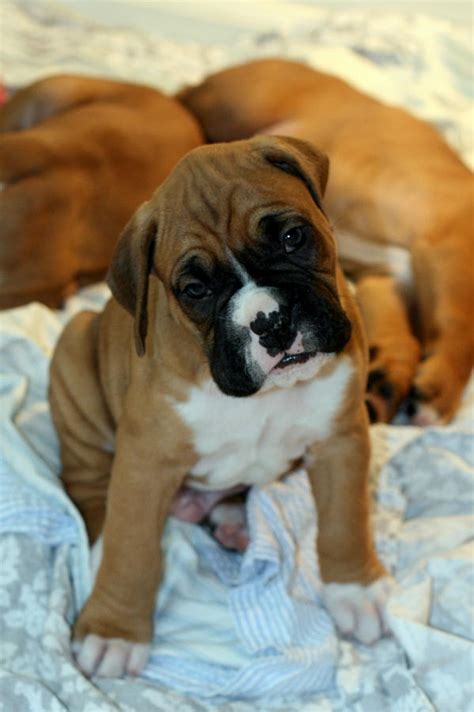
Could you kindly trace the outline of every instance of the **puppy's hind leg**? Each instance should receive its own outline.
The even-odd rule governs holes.
[[[362,277],[357,283],[357,296],[368,338],[370,360],[366,399],[370,420],[388,422],[393,418],[401,401],[406,397],[412,385],[420,355],[420,345],[411,332],[407,313],[395,281],[390,275],[373,275]]]
[[[97,373],[95,333],[97,316],[94,312],[82,312],[69,322],[58,343],[52,361],[49,399],[54,423],[59,436],[62,466],[61,478],[68,494],[78,508],[85,522],[90,541],[94,542],[102,530],[105,514],[105,505],[112,464],[113,431],[109,413],[104,402]]]
[[[423,359],[418,368],[407,408],[414,424],[425,425],[447,422],[453,417],[474,364],[474,255],[472,241],[474,215],[471,207],[466,214],[466,218],[450,230],[446,229],[436,238],[416,243],[412,249],[419,311],[418,317],[423,347]]]
[[[91,468],[85,461],[72,463],[73,453],[64,456],[65,462],[61,473],[61,477],[67,494],[77,507],[84,521],[90,543],[94,543],[102,532],[106,513],[106,500],[110,477],[110,470],[111,464],[107,465],[109,461],[105,460],[102,467]]]

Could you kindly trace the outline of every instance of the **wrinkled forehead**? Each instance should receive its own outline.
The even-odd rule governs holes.
[[[318,220],[317,211],[301,181],[280,171],[268,162],[259,150],[249,142],[241,141],[228,145],[206,146],[195,149],[183,158],[160,189],[157,208],[160,234],[160,253],[170,259],[162,260],[166,263],[172,262],[178,253],[183,254],[197,250],[212,253],[218,260],[229,261],[256,237],[261,220],[270,214],[293,213],[311,220]]]

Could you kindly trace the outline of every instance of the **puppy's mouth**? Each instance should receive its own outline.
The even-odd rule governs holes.
[[[333,353],[326,353],[318,351],[307,351],[301,350],[296,353],[290,353],[286,352],[276,363],[267,375],[262,390],[265,391],[273,387],[280,387],[287,388],[291,387],[300,381],[306,381],[314,378],[321,368],[336,355]]]
[[[285,354],[282,359],[278,362],[274,368],[274,370],[279,369],[283,369],[295,365],[304,364],[310,359],[317,355],[317,351],[310,352],[290,353]]]

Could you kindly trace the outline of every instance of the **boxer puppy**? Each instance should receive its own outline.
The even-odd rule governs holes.
[[[114,296],[101,314],[82,312],[66,326],[52,360],[50,402],[61,445],[63,483],[84,517],[91,541],[103,530],[103,557],[91,595],[73,629],[79,664],[86,673],[110,676],[139,672],[147,660],[160,567],[160,538],[167,514],[180,508],[181,490],[214,500],[250,485],[263,485],[282,476],[304,459],[319,515],[317,546],[325,602],[340,630],[370,644],[384,632],[382,608],[388,579],[374,551],[369,522],[368,474],[369,458],[368,420],[364,404],[366,348],[360,317],[337,262],[334,237],[321,203],[328,173],[327,157],[299,140],[262,137],[253,140],[198,148],[190,152],[127,226],[116,247],[108,279]]]
[[[335,224],[342,266],[357,281],[359,302],[368,334],[371,362],[368,384],[368,406],[373,420],[391,420],[402,400],[410,393],[407,411],[417,425],[443,423],[452,419],[474,362],[474,333],[472,319],[474,305],[473,242],[474,214],[473,175],[432,127],[398,108],[386,106],[335,77],[294,62],[282,60],[261,60],[220,72],[180,94],[181,102],[197,116],[210,142],[248,138],[256,133],[281,134],[308,140],[326,152],[331,158],[331,179],[324,203],[330,219]]]
[[[139,204],[145,200],[185,153],[203,141],[196,121],[176,101],[150,88],[112,81],[75,76],[59,76],[40,81],[17,93],[0,111],[0,199],[0,308],[10,308],[32,300],[39,300],[56,307],[80,285],[104,278],[118,234]]]

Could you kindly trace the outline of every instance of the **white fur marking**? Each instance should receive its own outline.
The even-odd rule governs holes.
[[[132,642],[118,638],[107,639],[94,634],[89,634],[81,641],[74,641],[72,650],[76,652],[77,665],[88,676],[95,675],[103,677],[121,677],[126,674],[131,675],[138,675],[145,666],[149,656],[150,644]]]
[[[241,280],[244,286],[248,284],[254,284],[252,279],[248,272],[247,272],[245,268],[237,259],[228,248],[226,251],[228,258]]]
[[[215,525],[224,524],[244,525],[246,521],[246,512],[244,502],[238,503],[223,502],[216,505],[209,513],[209,519],[211,523]]]
[[[363,265],[374,265],[388,269],[399,285],[407,287],[413,283],[413,276],[410,252],[402,247],[385,244],[367,240],[348,232],[336,230],[336,238],[338,246],[339,256],[342,260],[347,259]]]
[[[434,407],[428,404],[422,403],[418,403],[415,415],[411,417],[410,422],[413,425],[421,427],[434,427],[442,424],[442,420]]]
[[[278,368],[278,365],[284,354],[298,354],[304,352],[303,339],[302,333],[298,332],[292,345],[284,352],[280,352],[275,356],[270,356],[265,347],[260,346],[259,337],[255,334],[251,332],[251,337],[250,348],[247,354],[247,364],[251,372],[255,364],[267,377],[262,392],[274,386],[285,387],[292,387],[297,381],[304,380],[308,380],[313,377],[322,365],[329,359],[333,357],[333,354],[319,354],[314,358],[304,364],[295,365],[294,367]]]
[[[260,344],[260,337],[250,331],[250,347],[246,347],[245,354],[247,368],[250,373],[255,373],[255,367],[264,374],[268,374],[279,362],[282,358],[283,354],[279,353],[275,356],[269,356],[267,349]]]
[[[347,358],[342,357],[327,376],[297,383],[290,388],[281,388],[263,391],[247,398],[234,398],[223,394],[212,380],[190,390],[188,402],[174,404],[175,408],[194,434],[194,446],[199,457],[188,478],[188,483],[195,488],[210,489],[222,489],[239,484],[260,485],[270,482],[287,472],[292,463],[304,455],[308,447],[315,442],[323,440],[330,434],[333,420],[341,405],[352,373],[352,364]],[[295,372],[307,366],[309,362],[295,367]]]
[[[92,547],[90,551],[90,565],[91,575],[92,581],[95,581],[102,558],[103,552],[103,539],[101,535],[95,542]]]
[[[95,675],[103,677],[121,677],[125,675],[138,675],[146,665],[149,656],[150,644],[139,643],[118,638],[107,639],[95,634],[89,634],[81,641],[75,640],[72,644],[72,649],[79,667],[88,676]],[[102,559],[103,541],[101,535],[90,550],[90,563],[92,579],[94,582]]]
[[[249,282],[235,294],[231,301],[231,320],[238,326],[247,329],[250,337],[249,341],[245,348],[245,356],[247,368],[250,373],[268,375],[279,362],[285,353],[299,353],[304,350],[302,345],[303,337],[299,331],[294,342],[290,348],[275,355],[271,356],[265,347],[260,344],[260,337],[251,330],[250,325],[256,319],[259,312],[263,312],[266,316],[275,311],[279,312],[281,305],[273,296],[274,292],[271,288],[257,287],[253,282]]]
[[[386,622],[385,611],[386,603],[393,585],[393,579],[387,576],[377,580],[368,586],[363,586],[359,584],[347,584],[329,583],[324,585],[322,595],[324,603],[340,631],[345,635],[352,635],[362,643],[369,645],[377,641],[384,633],[388,632],[388,626]]]
[[[249,328],[251,323],[255,320],[258,312],[262,312],[267,315],[274,311],[279,311],[280,305],[272,295],[270,288],[261,287],[257,287],[253,282],[249,282],[242,288],[236,292],[231,301],[231,317],[234,323],[243,327]]]
[[[335,354],[331,353],[327,354],[320,352],[306,362],[291,367],[279,368],[274,368],[268,375],[261,392],[265,392],[274,386],[287,389],[291,388],[297,383],[301,381],[308,381],[314,378],[324,365],[335,358]],[[294,344],[286,353],[299,353],[299,350],[294,349]]]

